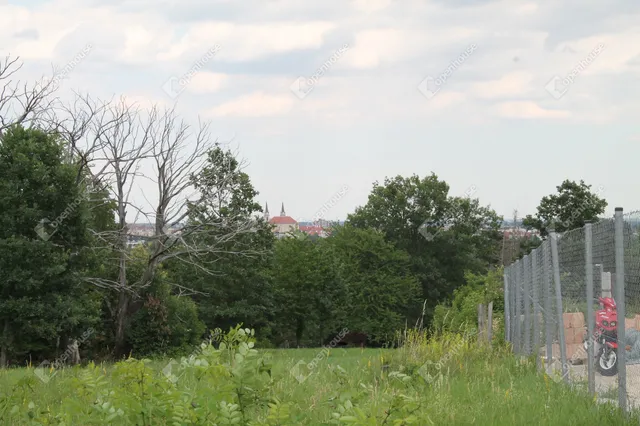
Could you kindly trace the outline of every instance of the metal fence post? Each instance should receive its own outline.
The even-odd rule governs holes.
[[[585,271],[587,310],[587,334],[588,338],[587,355],[588,383],[588,391],[590,395],[594,395],[595,391],[594,350],[595,340],[593,335],[594,331],[594,324],[595,320],[593,310],[594,293],[593,268],[593,259],[592,224],[588,222],[584,225],[585,241]]]
[[[521,291],[522,275],[521,270],[522,262],[520,259],[515,265],[516,280],[515,285],[515,294],[516,298],[515,305],[515,334],[514,345],[516,353],[521,354],[522,341],[521,334],[521,302],[522,298]]]
[[[534,249],[531,254],[532,274],[532,290],[534,311],[533,324],[533,351],[535,351],[537,366],[541,368],[541,362],[539,354],[540,346],[540,316],[539,293],[539,270],[537,266],[538,264],[538,249]]]
[[[511,341],[510,334],[510,325],[511,327],[510,318],[510,305],[509,300],[510,296],[509,287],[509,276],[510,266],[505,268],[504,269],[504,317],[505,337],[505,341],[509,342]]]
[[[566,355],[566,345],[564,331],[563,311],[561,287],[560,277],[559,262],[557,243],[558,236],[555,230],[550,230],[549,234],[550,238],[551,249],[554,281],[555,283],[556,303],[557,313],[559,325],[558,326],[560,353],[563,380],[568,384],[569,383],[567,358]]]
[[[523,265],[524,271],[523,275],[524,315],[524,352],[527,356],[531,354],[531,257],[527,254],[523,259]]]
[[[618,319],[617,332],[618,349],[617,353],[618,371],[618,381],[619,387],[618,391],[619,406],[625,413],[627,410],[626,368],[626,340],[625,325],[626,321],[625,296],[624,243],[624,223],[623,210],[620,206],[615,209],[615,255],[616,273],[615,288],[614,288]]]
[[[550,376],[552,372],[551,368],[553,352],[552,353],[553,343],[553,326],[552,321],[553,317],[552,310],[551,276],[550,253],[550,243],[548,239],[542,244],[543,266],[543,286],[544,292],[545,330],[546,351],[547,361],[547,372]]]

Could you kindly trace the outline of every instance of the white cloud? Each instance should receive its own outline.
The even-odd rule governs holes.
[[[500,98],[514,96],[521,96],[530,92],[532,88],[532,83],[534,79],[534,75],[529,72],[514,72],[505,75],[499,79],[486,81],[473,84],[471,90],[472,94],[479,98],[488,99]]]
[[[142,50],[148,51],[153,48],[152,44],[156,35],[154,34],[148,29],[141,25],[136,25],[125,28],[124,32],[125,34],[125,45],[122,54],[124,58],[133,59],[137,57]]]
[[[461,92],[448,91],[444,91],[437,94],[434,98],[430,99],[428,105],[432,106],[436,108],[447,108],[454,105],[461,103],[466,100],[466,96]]]
[[[383,64],[391,64],[414,57],[423,56],[431,49],[438,48],[453,44],[459,44],[460,54],[467,47],[465,43],[470,41],[480,33],[477,29],[464,27],[442,28],[428,30],[406,29],[388,27],[377,29],[368,29],[356,33],[354,46],[340,63],[339,68],[343,67],[359,69],[371,69],[376,68]],[[445,67],[456,57],[446,58],[446,62],[442,62],[441,66]]]
[[[186,90],[196,93],[209,93],[218,91],[227,84],[229,80],[229,76],[221,73],[203,72],[197,72],[192,78],[186,88]]]
[[[551,119],[567,118],[571,116],[571,112],[564,110],[557,110],[545,109],[541,107],[534,102],[526,101],[518,101],[514,102],[506,102],[498,104],[495,108],[496,115],[506,118],[530,119],[541,118],[553,118]]]
[[[176,43],[172,44],[168,49],[173,55],[165,53],[164,59],[176,58],[186,52],[200,52],[216,44],[220,44],[222,48],[217,56],[220,61],[240,61],[264,58],[271,54],[275,54],[304,49],[314,49],[322,46],[326,33],[335,27],[334,23],[311,21],[302,23],[292,22],[277,22],[265,24],[241,25],[229,22],[208,22],[196,24]]]
[[[166,99],[157,97],[153,97],[148,94],[136,93],[132,93],[128,94],[124,94],[119,99],[129,106],[134,106],[142,110],[149,110],[155,106],[161,108],[170,107],[169,103]]]
[[[360,12],[368,13],[379,12],[387,8],[394,3],[395,0],[352,0],[352,4],[355,9]]]
[[[535,14],[539,9],[539,7],[537,3],[533,2],[529,2],[527,3],[520,3],[513,5],[513,12],[518,15],[528,15]]]
[[[264,117],[285,114],[291,110],[296,100],[292,94],[279,95],[267,94],[263,92],[256,92],[251,94],[242,96],[219,106],[206,111],[206,115],[220,117]]]

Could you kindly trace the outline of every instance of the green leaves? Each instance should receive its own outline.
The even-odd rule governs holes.
[[[582,180],[578,183],[566,179],[562,184],[556,187],[557,193],[542,197],[535,216],[527,215],[522,224],[529,229],[537,229],[543,237],[547,235],[549,228],[554,227],[557,232],[562,232],[584,226],[585,222],[597,220],[599,215],[603,214],[608,204],[604,199],[599,197],[603,194],[604,187],[600,187],[595,193],[591,191],[592,186],[586,184]]]
[[[434,173],[423,178],[418,176],[386,178],[383,184],[375,183],[367,203],[348,216],[348,223],[359,229],[371,228],[381,232],[387,241],[408,254],[410,261],[409,271],[419,280],[421,289],[417,299],[427,301],[425,314],[427,322],[436,304],[450,295],[454,289],[464,284],[463,272],[468,271],[483,273],[498,260],[501,237],[498,231],[502,219],[492,209],[481,206],[478,200],[465,197],[450,197],[447,183],[440,180]],[[410,322],[415,323],[423,314],[420,304],[415,304]]]
[[[24,353],[34,360],[51,357],[56,347],[57,338],[61,337],[63,346],[67,338],[78,336],[96,322],[99,307],[91,292],[79,279],[84,267],[84,249],[88,243],[89,203],[85,187],[77,181],[78,167],[63,161],[63,147],[56,137],[37,130],[14,127],[5,134],[0,145],[0,269],[3,278],[0,284],[0,328],[3,332],[0,343],[8,349],[8,357],[21,364]]]

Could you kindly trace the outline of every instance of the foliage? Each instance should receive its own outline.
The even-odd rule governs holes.
[[[336,252],[329,242],[320,240],[314,241],[301,235],[301,238],[286,238],[278,240],[275,246],[273,265],[270,273],[273,283],[274,299],[276,307],[273,329],[278,331],[275,337],[278,344],[288,340],[296,345],[321,345],[328,336],[344,326],[346,289],[341,266]]]
[[[499,258],[501,237],[498,231],[502,219],[489,207],[482,207],[477,199],[454,197],[448,196],[449,186],[433,174],[423,178],[417,176],[386,178],[383,185],[376,182],[366,204],[348,216],[348,222],[358,228],[372,228],[381,231],[386,239],[409,254],[411,261],[410,272],[419,279],[421,287],[420,300],[427,300],[427,319],[431,317],[435,305],[452,294],[454,289],[464,284],[463,272],[467,270],[478,273],[485,273],[490,266],[496,264]],[[413,315],[416,320],[423,311],[417,307]]]
[[[597,195],[602,191],[595,193],[591,192],[591,185],[587,185],[582,179],[579,183],[565,179],[557,188],[557,193],[542,197],[535,216],[527,215],[522,224],[529,229],[537,229],[543,237],[547,235],[550,228],[555,227],[556,233],[583,227],[586,221],[596,221],[599,215],[603,214],[608,203]]]
[[[455,290],[453,298],[450,304],[442,304],[437,306],[435,312],[433,326],[436,330],[459,331],[474,331],[477,327],[478,305],[483,303],[486,307],[489,302],[493,302],[493,316],[497,321],[503,316],[504,308],[503,277],[502,268],[490,270],[487,274],[481,275],[470,273],[464,274],[467,284]]]
[[[464,271],[484,275],[498,258],[497,214],[474,199],[448,196],[449,186],[435,176],[386,179],[384,185],[375,184],[367,203],[350,216],[346,226],[334,225],[328,238],[312,238],[300,232],[276,241],[270,224],[258,216],[262,210],[255,200],[258,193],[234,154],[217,146],[210,150],[203,168],[191,176],[191,185],[204,196],[202,201],[188,206],[188,225],[206,227],[209,232],[184,237],[173,249],[179,250],[187,244],[199,253],[192,262],[172,259],[156,263],[149,245],[140,245],[120,253],[120,248],[105,243],[104,233],[118,234],[125,223],[115,223],[114,202],[108,198],[109,192],[85,169],[80,169],[62,154],[67,151],[52,135],[19,129],[3,138],[4,162],[3,205],[19,205],[19,213],[0,215],[5,224],[0,242],[9,274],[4,300],[0,304],[0,332],[7,323],[6,337],[0,336],[12,355],[33,360],[54,358],[71,339],[93,326],[95,334],[81,346],[86,358],[97,360],[115,351],[144,356],[186,353],[201,339],[205,329],[228,328],[240,322],[258,331],[265,346],[319,346],[333,339],[341,329],[368,335],[368,344],[380,346],[392,343],[395,331],[424,319],[428,325],[438,301],[446,300],[465,282]],[[57,217],[70,205],[74,206],[47,242],[36,238],[34,229],[40,218]],[[127,293],[100,283],[140,283],[147,276],[146,284]],[[80,193],[87,195],[78,204],[73,198]],[[37,252],[37,261],[23,262]],[[206,250],[207,246],[219,248],[215,253]],[[432,239],[424,238],[424,231],[432,233]],[[14,338],[18,322],[20,339]]]
[[[17,364],[26,359],[41,359],[52,353],[46,349],[63,344],[70,337],[79,335],[97,320],[99,302],[79,279],[79,273],[83,268],[85,257],[81,249],[88,241],[87,225],[89,217],[85,189],[77,179],[78,170],[75,166],[64,162],[63,147],[55,137],[36,130],[26,130],[20,127],[13,127],[3,137],[0,146],[0,270],[2,274],[0,306],[0,337],[2,352],[0,363],[11,360]]]
[[[200,260],[206,267],[185,263],[169,263],[165,269],[169,280],[184,289],[193,290],[192,299],[196,302],[200,319],[211,329],[218,327],[227,328],[241,322],[270,336],[269,329],[274,310],[273,293],[268,273],[275,240],[269,224],[262,219],[255,218],[254,214],[263,212],[261,208],[254,200],[258,193],[254,188],[248,175],[242,171],[241,164],[230,151],[217,147],[209,152],[207,161],[201,173],[193,177],[192,183],[202,194],[212,194],[205,201],[192,206],[189,217],[190,223],[216,228],[207,233],[209,240],[193,242],[198,245],[214,243],[221,247],[218,254],[202,256]],[[233,238],[223,237],[234,232],[243,222],[250,223],[254,232],[237,233]],[[226,239],[222,245],[216,238]]]
[[[377,344],[386,344],[391,342],[395,331],[405,326],[411,314],[420,304],[420,288],[418,280],[411,272],[411,260],[408,254],[385,240],[381,232],[370,229],[360,229],[348,225],[336,228],[334,234],[327,242],[334,248],[343,266],[343,276],[346,282],[346,292],[341,298],[346,314],[344,325],[347,329],[367,333],[370,342]]]

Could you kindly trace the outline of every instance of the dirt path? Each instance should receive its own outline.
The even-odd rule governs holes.
[[[626,371],[627,381],[627,395],[629,407],[640,408],[640,364],[635,364],[631,365],[627,365]],[[617,402],[618,396],[618,376],[607,377],[600,374],[596,371],[595,376],[596,392],[599,399],[612,400]],[[570,374],[571,382],[587,385],[587,365],[575,365],[570,367]],[[553,365],[555,370],[560,371],[560,363],[556,362]]]

